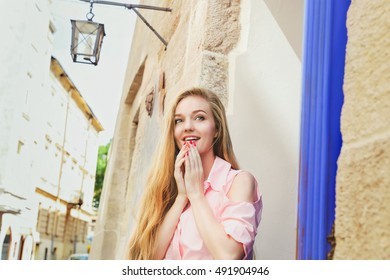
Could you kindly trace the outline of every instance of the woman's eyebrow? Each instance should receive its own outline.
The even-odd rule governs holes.
[[[193,114],[200,113],[198,112],[202,112],[206,114],[207,114],[207,112],[203,110],[200,109],[198,110],[193,111]]]
[[[196,114],[200,112],[202,112],[207,115],[207,112],[201,109],[197,110],[196,110],[191,113],[192,115]],[[181,116],[184,114],[180,113],[176,113],[174,114],[175,118],[177,116]]]

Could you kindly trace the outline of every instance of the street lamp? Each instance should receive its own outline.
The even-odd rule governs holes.
[[[74,62],[90,64],[98,65],[97,64],[99,60],[101,47],[104,35],[105,37],[104,25],[99,23],[93,22],[91,17],[91,19],[87,21],[75,20],[71,20],[72,28],[71,55]]]
[[[86,14],[87,20],[71,20],[72,28],[71,54],[73,62],[97,65],[99,60],[102,43],[105,35],[104,24],[98,23],[93,21],[94,14],[92,13],[93,4],[101,4],[119,6],[125,7],[126,9],[133,10],[137,15],[151,30],[167,48],[167,43],[164,39],[148,22],[139,12],[137,9],[147,9],[160,11],[171,12],[173,9],[144,5],[138,5],[96,0],[79,0],[81,1],[90,3],[90,11]]]

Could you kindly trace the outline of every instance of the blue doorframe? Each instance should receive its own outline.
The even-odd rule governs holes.
[[[344,98],[342,89],[344,74],[345,49],[347,41],[346,16],[351,0],[305,0],[305,6],[304,49],[302,67],[303,65],[301,132],[300,159],[297,248],[297,259],[326,259],[331,248],[327,241],[327,237],[330,233],[335,219],[335,182],[337,167],[337,160],[341,149],[342,141],[340,130],[340,116]]]

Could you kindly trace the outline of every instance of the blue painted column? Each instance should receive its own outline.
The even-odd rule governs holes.
[[[326,238],[330,234],[335,216],[335,182],[337,167],[337,161],[340,151],[342,142],[340,130],[340,116],[343,103],[343,84],[345,60],[345,51],[347,39],[346,20],[346,15],[350,4],[350,0],[305,0],[305,22],[303,64],[302,99],[301,133],[298,216],[298,247],[297,255],[298,259],[326,259],[331,248]]]

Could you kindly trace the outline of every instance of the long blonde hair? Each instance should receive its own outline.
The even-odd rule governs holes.
[[[216,94],[209,90],[201,88],[193,88],[183,92],[178,95],[166,117],[166,123],[161,140],[158,145],[148,178],[145,192],[142,201],[137,224],[128,245],[127,258],[135,260],[146,260],[153,259],[157,233],[166,214],[175,201],[177,194],[177,189],[176,182],[174,178],[174,167],[175,159],[179,150],[174,140],[174,116],[176,108],[180,101],[189,96],[200,96],[209,102],[216,126],[217,135],[214,142],[213,149],[215,155],[229,162],[234,169],[239,169],[238,163],[234,154],[228,127],[224,106]]]

